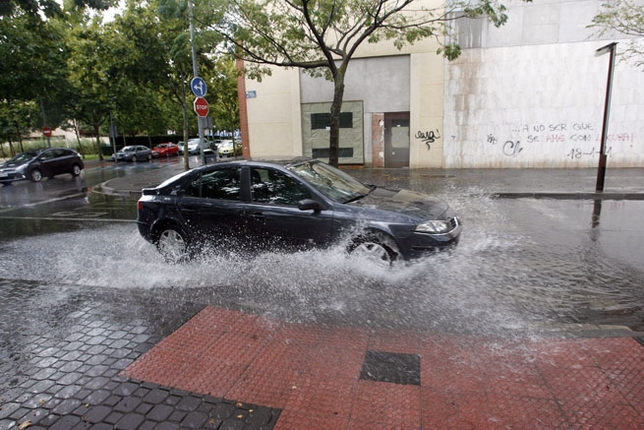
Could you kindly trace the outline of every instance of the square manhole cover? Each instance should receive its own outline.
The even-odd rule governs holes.
[[[389,352],[367,350],[360,377],[360,379],[382,382],[387,382],[406,385],[420,385],[420,357],[416,354],[395,353]]]

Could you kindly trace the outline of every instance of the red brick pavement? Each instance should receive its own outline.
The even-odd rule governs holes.
[[[275,428],[284,429],[427,429],[566,428],[644,429],[644,347],[633,338],[541,339],[506,339],[435,333],[422,333],[292,324],[219,308],[207,307],[126,369],[125,375],[132,378],[237,401],[283,409]],[[367,350],[417,355],[420,359],[420,386],[361,379],[361,373]]]

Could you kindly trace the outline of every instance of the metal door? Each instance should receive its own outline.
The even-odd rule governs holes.
[[[409,167],[410,145],[410,121],[408,112],[402,113],[393,113],[385,114],[385,168],[391,168]]]

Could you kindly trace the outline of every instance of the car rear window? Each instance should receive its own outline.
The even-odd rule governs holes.
[[[240,168],[222,168],[204,174],[190,184],[187,189],[185,195],[188,196],[212,199],[233,200],[241,200],[240,173]]]

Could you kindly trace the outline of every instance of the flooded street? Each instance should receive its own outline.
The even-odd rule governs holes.
[[[454,252],[434,255],[388,272],[345,256],[341,248],[292,254],[267,253],[253,256],[232,248],[224,255],[205,252],[196,260],[184,265],[166,265],[152,246],[140,237],[135,226],[136,197],[107,196],[91,192],[92,184],[81,185],[72,196],[45,199],[33,205],[23,203],[21,207],[1,207],[0,276],[4,288],[26,285],[45,296],[32,298],[36,314],[82,294],[112,295],[129,304],[131,297],[146,297],[169,312],[185,308],[187,303],[203,306],[210,304],[290,321],[326,323],[354,326],[475,333],[497,335],[537,335],[543,332],[575,331],[578,325],[619,325],[644,332],[644,255],[641,251],[644,234],[641,218],[644,201],[603,201],[599,215],[593,200],[495,199],[484,187],[431,190],[431,181],[397,183],[391,176],[387,184],[437,193],[436,197],[452,204],[465,226],[460,245]],[[50,186],[53,180],[37,184],[15,184],[14,188],[37,185]]]
[[[291,254],[269,252],[257,255],[234,249],[216,253],[207,249],[189,264],[168,265],[136,229],[136,195],[97,193],[108,180],[160,168],[156,162],[140,165],[105,165],[87,170],[81,178],[62,177],[37,183],[19,183],[0,191],[0,429],[33,428],[148,428],[172,424],[179,428],[272,428],[277,421],[287,428],[292,399],[300,399],[303,414],[315,422],[321,386],[333,400],[347,389],[356,400],[339,400],[357,414],[384,398],[376,386],[395,389],[406,402],[431,394],[421,407],[433,413],[461,405],[464,416],[485,408],[467,401],[478,397],[501,412],[481,412],[489,425],[508,406],[493,393],[522,400],[516,411],[537,411],[540,418],[554,414],[534,404],[572,404],[553,416],[569,412],[571,419],[551,428],[573,428],[580,409],[622,418],[628,413],[641,423],[641,397],[635,364],[644,330],[643,200],[574,200],[494,197],[495,190],[475,182],[464,184],[431,175],[357,170],[363,179],[428,192],[453,206],[465,227],[458,248],[389,270],[344,253],[344,247]],[[363,380],[364,366],[380,366],[393,359],[386,372],[417,375],[421,387]],[[377,408],[380,415],[399,414],[404,406],[394,403]],[[594,398],[578,408],[565,399]],[[431,395],[445,389],[445,400],[434,404]],[[337,407],[328,406],[328,419],[338,419]],[[556,364],[570,357],[574,367]],[[407,359],[414,359],[418,366],[408,370]],[[277,391],[290,400],[274,400]],[[383,363],[369,361],[376,356],[385,357]],[[599,378],[597,362],[607,374]],[[340,369],[351,376],[333,376]],[[508,394],[508,380],[517,388]]]

